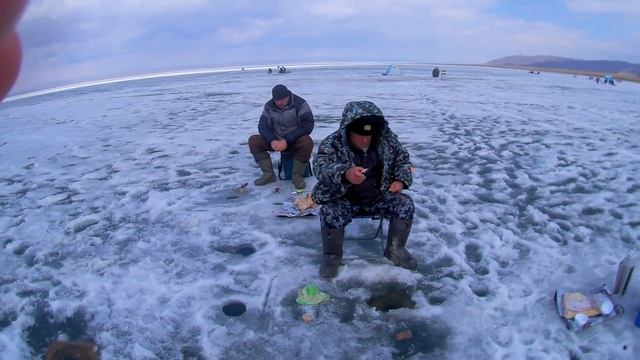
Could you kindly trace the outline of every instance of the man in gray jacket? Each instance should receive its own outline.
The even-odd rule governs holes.
[[[414,213],[414,204],[411,198],[401,191],[412,185],[412,166],[409,155],[390,128],[380,109],[374,103],[367,101],[347,102],[343,111],[339,129],[325,138],[321,143],[314,161],[314,169],[318,182],[313,190],[312,197],[315,202],[323,205],[320,211],[321,232],[323,252],[320,268],[320,276],[329,278],[336,277],[341,261],[345,226],[350,223],[354,215],[380,215],[390,219],[387,242],[383,255],[396,265],[412,270],[417,269],[417,263],[405,248],[412,224]]]
[[[292,181],[296,189],[304,189],[305,185],[304,178],[304,172],[310,159],[313,148],[313,142],[309,135],[312,131],[314,126],[314,119],[311,109],[304,99],[294,94],[284,85],[278,84],[272,88],[272,99],[265,104],[258,125],[259,134],[250,136],[248,142],[251,153],[263,173],[260,177],[253,182],[256,186],[263,186],[276,180],[270,156],[268,151],[287,152],[293,152]]]

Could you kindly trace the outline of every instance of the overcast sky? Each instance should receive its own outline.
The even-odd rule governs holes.
[[[13,94],[80,82],[157,72],[225,66],[246,66],[254,64],[290,64],[312,62],[353,61],[467,63],[482,63],[507,55],[550,55],[590,59],[609,59],[640,63],[640,0],[547,0],[527,1],[485,0],[347,0],[287,1],[145,0],[31,0],[18,28],[24,47],[23,67]]]

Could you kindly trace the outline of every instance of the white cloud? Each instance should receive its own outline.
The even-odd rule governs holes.
[[[570,10],[576,12],[581,12],[601,14],[607,13],[625,15],[625,16],[634,17],[640,16],[640,0],[567,0],[567,5]]]
[[[223,26],[218,28],[217,32],[217,36],[221,41],[234,44],[243,44],[255,41],[268,34],[273,28],[278,26],[282,22],[279,20],[247,19],[243,19],[239,25],[230,27],[231,26]]]
[[[381,19],[397,20],[403,16],[422,16],[430,17],[443,16],[449,18],[466,18],[477,12],[482,11],[497,1],[495,0],[454,0],[450,1],[426,0],[399,0],[395,1],[379,0],[333,0],[317,1],[310,4],[302,0],[298,0],[296,6],[291,7],[291,13],[308,13],[313,16],[342,19],[346,18],[356,21],[362,20]]]
[[[31,0],[24,18],[28,19],[55,18],[78,15],[87,16],[101,16],[117,14],[126,14],[139,17],[145,17],[177,11],[179,12],[202,8],[209,6],[213,3],[205,0],[155,0],[151,2],[144,0]]]
[[[310,14],[319,16],[323,17],[334,18],[345,18],[350,17],[356,14],[358,10],[354,4],[347,1],[335,0],[325,1],[313,2],[308,5],[308,9]]]

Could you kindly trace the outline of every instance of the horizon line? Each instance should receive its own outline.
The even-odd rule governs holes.
[[[271,65],[265,65],[261,65],[240,66],[242,65],[208,68],[202,68],[146,73],[141,74],[75,83],[8,96],[1,102],[7,102],[44,95],[87,87],[108,84],[157,78],[178,76],[223,73],[242,71],[243,68],[247,71],[266,70],[275,66]],[[304,68],[327,67],[345,67],[354,66],[383,65],[393,64],[406,65],[444,65],[475,66],[481,64],[463,64],[427,62],[386,62],[376,61],[374,62],[316,62],[287,65],[286,68]]]

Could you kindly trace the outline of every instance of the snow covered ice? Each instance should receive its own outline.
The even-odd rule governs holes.
[[[402,76],[381,77],[385,66],[289,67],[292,73],[267,75],[265,70],[166,77],[91,86],[5,102],[0,109],[0,359],[26,359],[41,355],[54,339],[96,341],[104,359],[358,359],[526,359],[636,359],[640,351],[640,329],[632,325],[640,304],[640,276],[621,300],[626,313],[577,334],[567,330],[555,311],[552,298],[556,288],[587,289],[606,283],[612,287],[618,261],[640,240],[640,85],[627,82],[604,86],[582,77],[547,73],[533,76],[524,71],[441,65],[447,72],[446,79],[431,78],[432,65],[401,66]],[[321,246],[318,217],[287,219],[274,216],[294,187],[286,180],[257,189],[251,181],[260,174],[248,151],[247,138],[257,131],[257,120],[273,85],[281,82],[308,101],[316,118],[314,145],[337,128],[342,109],[347,101],[370,100],[379,106],[410,153],[416,169],[411,194],[417,209],[408,248],[420,263],[417,272],[400,269],[376,254],[377,247],[347,241],[344,254],[350,258],[333,282],[318,278]],[[295,301],[297,290],[311,282],[333,298],[314,308],[301,308]],[[402,308],[379,312],[367,303],[391,290],[409,295]],[[226,316],[221,308],[232,301],[244,302],[247,312],[237,317]],[[347,232],[375,231],[375,225],[362,219]],[[395,335],[409,328],[413,338],[397,341]],[[306,311],[315,318],[309,325],[301,320]],[[249,181],[248,192],[231,191]]]

